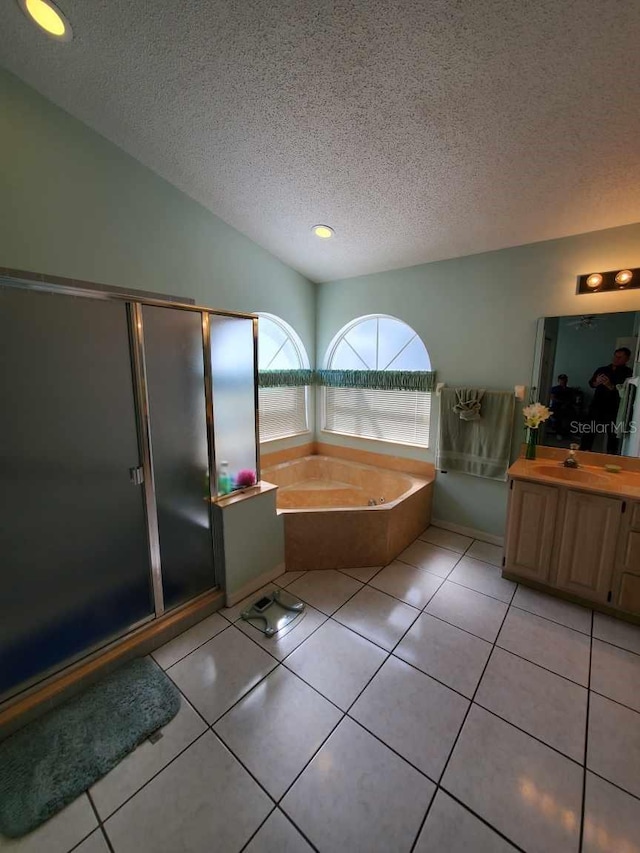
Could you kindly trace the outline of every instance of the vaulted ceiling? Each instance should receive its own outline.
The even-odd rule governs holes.
[[[12,72],[312,280],[330,280],[640,221],[640,12],[639,0],[386,0],[188,0],[58,0],[75,31],[71,43],[54,43],[29,23],[14,0],[0,3],[0,61]],[[336,238],[320,242],[309,229],[319,222],[333,226]]]

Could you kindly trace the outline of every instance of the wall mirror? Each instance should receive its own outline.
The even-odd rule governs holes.
[[[547,446],[564,447],[576,442],[582,450],[640,457],[640,312],[629,312],[551,317],[541,318],[538,322],[532,381],[532,400],[538,400],[551,408],[552,416],[541,428],[539,443]]]

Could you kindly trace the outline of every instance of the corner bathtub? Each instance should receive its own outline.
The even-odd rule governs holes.
[[[427,527],[430,521],[434,477],[420,477],[328,456],[312,455],[266,468],[262,472],[262,479],[278,486],[277,506],[284,519],[286,567],[289,571],[373,566],[388,564]]]

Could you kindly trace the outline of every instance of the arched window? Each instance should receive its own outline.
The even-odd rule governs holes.
[[[260,442],[264,442],[300,434],[308,431],[308,388],[303,385],[290,385],[274,387],[259,387]],[[258,371],[294,371],[309,368],[309,361],[303,344],[296,332],[285,321],[274,315],[259,312],[258,317]]]
[[[423,384],[413,381],[417,376],[431,378],[431,363],[426,347],[416,332],[402,320],[386,315],[371,315],[356,319],[339,331],[329,346],[325,359],[328,381],[324,393],[324,430],[369,439],[427,447],[429,442],[431,391],[415,389],[432,387],[426,380]],[[340,380],[340,371],[347,371],[344,382]]]

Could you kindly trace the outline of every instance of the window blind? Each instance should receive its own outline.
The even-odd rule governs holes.
[[[299,434],[308,431],[307,414],[307,390],[305,386],[294,386],[290,387],[259,387],[259,407],[260,441],[262,442]]]
[[[331,432],[378,440],[428,447],[431,409],[431,392],[361,389],[328,387],[324,390],[325,398],[324,414],[325,420],[324,429]]]

